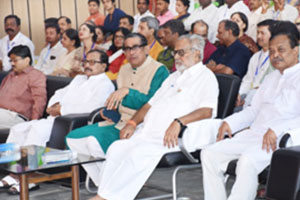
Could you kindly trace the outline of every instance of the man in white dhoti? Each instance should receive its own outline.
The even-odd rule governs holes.
[[[7,141],[7,143],[11,142],[19,144],[20,146],[33,145],[45,146],[50,137],[51,131],[56,116],[71,114],[72,113],[86,113],[91,112],[95,109],[103,106],[107,98],[114,90],[114,85],[104,73],[108,65],[108,57],[105,52],[98,50],[92,50],[88,52],[86,60],[84,62],[84,75],[78,75],[73,79],[69,85],[56,91],[49,101],[47,109],[49,115],[48,119],[34,120],[16,125],[11,128]],[[9,178],[5,177],[0,183],[0,187],[4,187],[16,183]]]
[[[194,35],[190,36],[181,36],[175,44],[174,55],[177,71],[175,72],[166,79],[161,87],[148,103],[143,106],[128,122],[126,126],[121,130],[120,134],[122,139],[112,144],[109,148],[106,157],[106,161],[101,172],[98,193],[93,199],[126,200],[133,200],[153,171],[163,155],[168,152],[174,151],[178,151],[177,143],[178,135],[182,127],[188,125],[186,137],[183,141],[188,141],[187,137],[194,136],[201,141],[201,136],[198,135],[193,122],[208,118],[214,117],[216,113],[218,93],[218,84],[216,78],[212,72],[202,64],[203,50],[205,43],[204,39],[199,36]],[[136,128],[136,126],[141,123],[143,123]],[[200,141],[197,145],[201,145]]]
[[[255,95],[250,106],[240,112],[225,118],[219,129],[218,137],[217,138],[218,142],[204,149],[201,153],[202,166],[203,170],[204,194],[206,200],[213,200],[211,199],[223,200],[227,199],[234,200],[248,199],[251,200],[255,199],[258,182],[258,175],[270,162],[272,151],[276,150],[278,142],[283,132],[298,127],[300,120],[299,118],[300,114],[299,104],[300,100],[300,87],[299,83],[300,79],[300,65],[298,62],[298,41],[295,36],[287,32],[282,32],[271,36],[269,48],[270,61],[276,70],[267,76]],[[236,171],[236,179],[228,199],[227,197],[224,182],[224,173],[229,162],[234,159],[238,159]],[[242,131],[232,138],[232,134],[238,131]],[[222,140],[227,132],[229,139]],[[248,127],[250,128],[243,130]]]

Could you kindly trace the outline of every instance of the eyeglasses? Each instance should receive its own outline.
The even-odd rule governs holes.
[[[23,60],[23,58],[21,58],[17,59],[9,60],[10,63],[15,63],[19,61],[19,60]]]
[[[136,51],[140,48],[146,46],[144,45],[135,45],[131,47],[123,47],[123,51],[126,53],[129,53],[131,51]]]
[[[87,64],[87,63],[91,66],[95,65],[97,63],[101,64],[102,62],[101,61],[91,60],[83,60],[81,61],[83,66]]]
[[[172,55],[174,58],[177,53],[180,57],[183,57],[187,52],[187,50],[191,50],[193,48],[187,48],[189,49],[184,49],[174,50],[172,53]]]

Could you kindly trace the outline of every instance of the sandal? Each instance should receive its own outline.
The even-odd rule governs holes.
[[[15,184],[10,187],[7,191],[9,194],[14,195],[19,194],[20,192],[20,187],[19,183],[17,184]],[[41,187],[38,185],[33,183],[29,183],[31,184],[28,184],[28,190],[31,191],[37,190]]]
[[[11,176],[9,175],[5,176],[5,177],[1,179],[0,184],[0,190],[5,189],[5,190],[9,188],[13,185],[18,184],[18,180],[17,180]]]

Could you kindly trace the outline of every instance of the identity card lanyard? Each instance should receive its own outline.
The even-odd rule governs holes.
[[[257,65],[255,73],[255,77],[256,76],[258,75],[258,72],[263,66],[267,61],[269,59],[269,55],[267,56],[266,57],[260,65],[259,64],[260,59],[261,61],[262,52],[263,51],[261,51]]]
[[[83,60],[86,60],[86,54],[84,50],[83,51]],[[91,50],[94,49],[95,43],[93,43],[91,47]]]

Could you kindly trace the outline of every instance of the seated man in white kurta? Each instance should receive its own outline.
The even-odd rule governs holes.
[[[73,79],[69,85],[56,91],[49,101],[47,109],[49,115],[48,119],[34,120],[16,125],[11,128],[8,138],[6,142],[13,142],[19,144],[20,146],[33,145],[45,146],[49,139],[54,121],[56,116],[78,113],[88,113],[99,107],[103,107],[105,102],[108,97],[114,90],[114,85],[104,72],[108,66],[108,57],[105,52],[97,49],[88,51],[86,60],[84,62],[84,75],[78,75]],[[0,181],[0,188],[6,185],[9,185],[15,183],[9,175]]]
[[[299,126],[300,120],[300,111],[299,107],[300,97],[300,65],[298,62],[298,41],[295,36],[287,32],[282,32],[273,35],[270,40],[269,50],[270,60],[271,64],[276,70],[268,75],[256,93],[249,107],[240,112],[225,118],[219,129],[217,140],[218,142],[202,150],[201,157],[203,172],[204,192],[205,200],[210,200],[214,199],[221,200],[229,199],[232,200],[248,199],[250,200],[255,199],[258,182],[258,174],[270,163],[272,152],[276,150],[278,142],[284,131],[290,130]],[[236,179],[228,199],[226,193],[224,182],[224,173],[229,162],[234,159],[238,159],[236,171]],[[231,134],[241,130],[241,132],[231,138]],[[227,132],[229,139],[222,140]],[[242,130],[248,127],[250,128]]]
[[[106,155],[106,161],[101,172],[98,193],[93,199],[107,199],[112,200],[123,199],[130,200],[135,198],[135,197],[155,168],[162,156],[166,153],[179,150],[177,143],[178,135],[182,126],[188,125],[187,131],[187,135],[192,136],[197,136],[201,142],[201,137],[197,133],[197,129],[193,128],[193,122],[208,118],[215,117],[218,98],[218,83],[213,73],[201,62],[203,55],[203,50],[205,42],[202,37],[195,35],[190,36],[186,35],[179,38],[175,45],[174,53],[175,63],[177,71],[170,75],[163,83],[161,87],[148,103],[143,106],[127,123],[120,133],[121,139],[110,146]],[[137,129],[136,125],[142,123]]]

